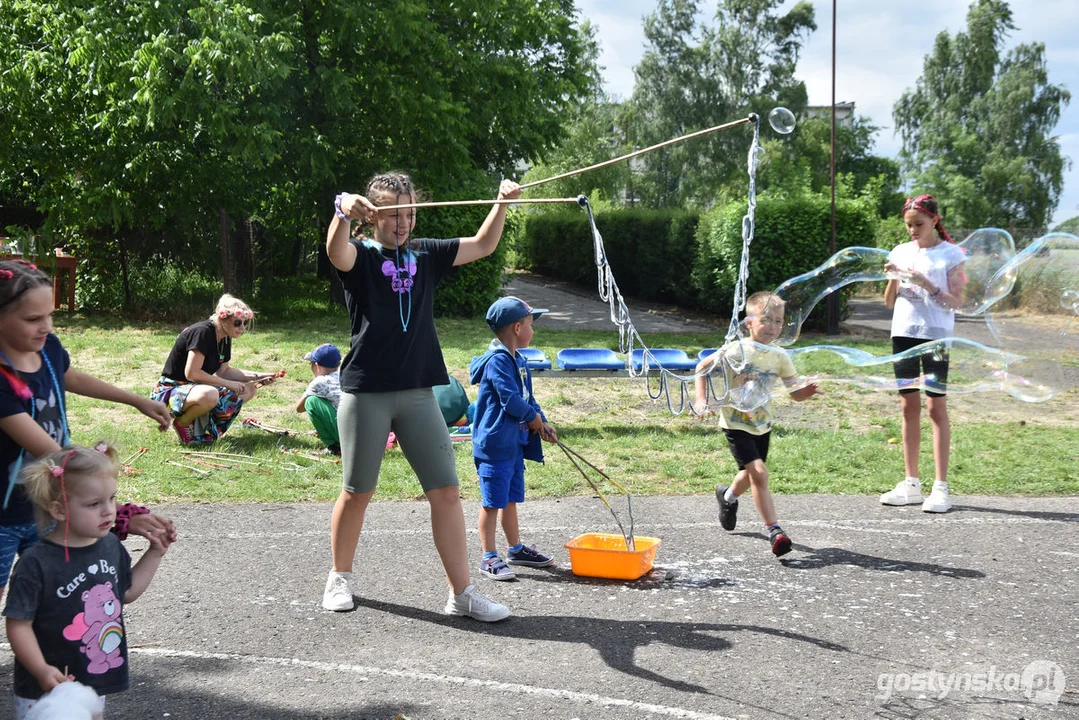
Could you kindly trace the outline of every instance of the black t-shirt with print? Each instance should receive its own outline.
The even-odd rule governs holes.
[[[66,667],[76,680],[93,688],[101,695],[125,691],[129,686],[126,633],[122,615],[123,598],[131,584],[131,557],[120,541],[111,532],[90,546],[69,548],[69,560],[65,559],[64,547],[48,540],[42,540],[23,553],[12,574],[4,615],[9,618],[32,621],[33,630],[44,657],[49,664],[62,670]],[[43,696],[43,689],[17,658],[14,665],[14,689],[17,696],[33,699]]]
[[[25,399],[18,397],[7,378],[0,374],[0,419],[24,413],[32,414],[35,421],[48,435],[60,445],[64,444],[61,404],[65,402],[65,383],[64,376],[70,365],[69,355],[55,335],[49,333],[42,351],[51,364],[53,373],[44,361],[38,371],[31,373],[19,373],[19,377],[26,382],[32,394],[32,398]],[[10,486],[12,470],[22,448],[6,434],[0,431],[0,467],[3,473],[0,477],[0,526],[24,525],[34,522],[33,509],[21,484]],[[27,453],[23,453],[23,467],[36,459]],[[8,504],[4,508],[5,496]]]
[[[185,328],[177,338],[161,372],[162,376],[181,382],[190,382],[185,373],[186,364],[189,351],[195,350],[205,355],[201,370],[212,375],[225,363],[231,360],[231,338],[227,337],[218,342],[214,321],[208,319]]]
[[[399,260],[396,252],[384,249],[372,241],[353,241],[357,249],[356,263],[349,272],[337,271],[343,285],[351,327],[351,347],[343,362],[340,374],[342,391],[355,393],[386,392],[445,385],[448,378],[434,323],[433,302],[436,285],[452,271],[460,243],[459,239],[438,240],[416,239],[410,241],[410,257],[402,247]]]

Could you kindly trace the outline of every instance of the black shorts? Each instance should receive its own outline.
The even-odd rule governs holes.
[[[934,376],[942,391],[938,392],[926,390],[927,397],[945,397],[949,366],[949,355],[946,351],[934,358],[934,353],[927,353],[917,357],[912,357],[893,363],[895,378],[900,379],[913,379],[919,377],[922,373]],[[892,337],[892,344],[893,354],[901,353],[929,341],[924,339],[904,337]],[[898,391],[902,394],[919,392],[919,388],[905,388]]]
[[[766,463],[770,442],[770,431],[760,435],[755,435],[745,431],[730,429],[723,429],[730,450],[737,464],[739,470],[743,470],[749,463],[758,460]]]

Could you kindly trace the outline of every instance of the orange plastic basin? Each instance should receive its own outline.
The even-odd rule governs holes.
[[[634,536],[635,551],[627,549],[624,536],[617,534],[589,533],[577,537],[564,545],[569,551],[572,571],[575,575],[593,577],[628,580],[636,580],[651,570],[656,552],[662,541],[658,538]]]

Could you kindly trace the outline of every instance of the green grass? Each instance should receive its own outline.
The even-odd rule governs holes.
[[[564,441],[636,495],[710,493],[717,482],[728,480],[736,469],[716,424],[669,413],[664,402],[651,402],[640,379],[560,379],[536,375],[536,395]],[[286,439],[236,425],[212,450],[243,454],[262,462],[262,466],[238,465],[202,476],[166,463],[179,460],[180,447],[173,432],[159,433],[133,409],[69,395],[68,406],[74,441],[86,443],[102,438],[118,443],[123,457],[143,446],[149,449],[135,464],[137,472],[121,478],[122,499],[139,502],[282,502],[331,500],[340,492],[340,465],[280,452],[280,446],[313,451],[320,445],[312,435]],[[844,384],[824,383],[821,396],[804,403],[776,402],[776,425],[769,462],[773,489],[779,493],[874,494],[890,488],[902,473],[898,402],[894,394],[868,392]],[[953,423],[951,481],[955,494],[1079,494],[1079,393],[1073,392],[1033,406],[996,392],[954,396],[949,402]],[[301,354],[323,341],[348,347],[346,313],[314,306],[302,319],[289,314],[260,316],[256,329],[234,345],[233,366],[253,370],[287,370],[287,377],[264,390],[241,414],[300,431],[311,426],[293,409],[311,374]],[[57,314],[57,331],[71,355],[74,367],[142,395],[150,391],[181,324],[128,324],[119,320]],[[528,464],[527,485],[529,497],[554,497],[592,492],[556,446],[545,445],[545,465]],[[491,339],[482,320],[439,320],[438,329],[448,367],[467,386],[467,364]],[[420,489],[399,449],[388,451],[379,482],[378,498],[400,500],[421,497]],[[539,325],[534,343],[552,357],[559,347],[617,347],[616,332],[550,330]],[[722,340],[714,334],[661,334],[645,338],[653,346],[681,347],[693,354]],[[479,497],[469,443],[455,448],[463,496]],[[835,377],[847,371],[827,354],[815,353],[800,360],[800,372]],[[928,419],[923,424],[922,476],[933,477]],[[858,340],[855,345],[881,355],[889,352],[887,341]],[[804,337],[803,344],[825,341]]]

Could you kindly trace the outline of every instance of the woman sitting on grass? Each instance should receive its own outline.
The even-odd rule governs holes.
[[[257,390],[256,382],[274,377],[272,373],[254,373],[230,367],[232,339],[239,339],[253,323],[254,313],[244,302],[226,293],[219,300],[212,316],[183,330],[177,338],[150,397],[167,405],[174,419],[173,426],[184,445],[213,442],[224,434],[238,414],[243,403],[255,397]]]

